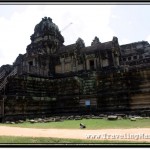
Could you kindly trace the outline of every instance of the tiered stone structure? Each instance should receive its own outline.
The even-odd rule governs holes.
[[[31,44],[28,45],[25,54],[20,54],[12,65],[3,65],[0,69],[0,118],[2,119],[11,117],[23,118],[44,115],[68,113],[87,113],[110,112],[127,112],[132,111],[140,113],[148,113],[150,109],[150,65],[150,47],[149,43],[145,41],[123,45],[119,45],[117,37],[113,37],[112,41],[101,43],[98,37],[95,37],[90,46],[86,47],[83,40],[80,38],[73,44],[65,46],[63,37],[57,26],[53,23],[51,18],[44,17],[40,23],[35,26],[34,32],[31,36]]]

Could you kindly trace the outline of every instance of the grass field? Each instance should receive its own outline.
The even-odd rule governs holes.
[[[85,129],[98,129],[119,128],[150,128],[150,119],[141,119],[134,121],[130,121],[129,119],[117,120],[112,121],[104,119],[83,119],[81,120],[66,120],[61,122],[57,122],[41,123],[34,123],[26,122],[18,124],[3,124],[1,123],[0,125],[11,126],[21,127],[30,128],[52,128],[69,129],[79,129],[79,124],[81,123],[85,124],[87,128]]]
[[[27,137],[23,137],[7,136],[0,136],[0,144],[128,144],[126,145],[130,144],[134,145],[133,144],[137,145],[139,144],[150,145],[150,143],[146,142],[133,142],[121,141],[99,140],[83,140],[73,139],[69,139],[53,138],[39,138]]]
[[[18,124],[2,124],[1,122],[0,126],[8,126],[15,127],[34,128],[50,128],[69,129],[79,129],[79,125],[81,122],[87,126],[87,129],[98,129],[121,128],[128,128],[126,129],[133,128],[150,128],[150,119],[138,119],[135,121],[130,121],[129,119],[117,120],[112,121],[104,119],[84,119],[80,120],[67,120],[60,122],[39,123],[34,123],[26,122]],[[40,137],[42,138],[24,137],[4,136],[0,136],[0,143],[6,144],[10,143],[15,144],[20,144],[18,143],[25,144],[61,144],[65,143],[64,144],[68,143],[69,144],[110,144],[123,144],[137,145],[136,143],[140,144],[149,145],[150,143],[146,142],[132,142],[122,141],[94,140],[84,140],[70,139],[52,138],[48,138]]]

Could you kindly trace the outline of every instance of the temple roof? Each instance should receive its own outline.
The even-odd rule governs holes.
[[[72,51],[76,50],[76,44],[73,44],[69,45],[60,47],[59,52],[58,50],[58,54],[66,53],[70,52],[74,52]]]
[[[144,44],[142,45],[146,46],[150,44],[146,41],[138,41],[140,42],[135,42],[122,45],[120,45],[120,47],[121,49],[128,48],[132,46],[133,49],[135,46],[135,49],[138,44]]]
[[[121,54],[124,56],[128,56],[136,54],[140,54],[144,53],[145,49],[148,49],[149,45],[150,46],[148,42],[146,41],[141,41],[137,42],[126,44],[120,46]]]
[[[112,49],[112,43],[114,42],[110,41],[108,42],[95,44],[91,46],[86,47],[81,50],[83,53],[93,53],[95,51],[100,50],[100,51]]]
[[[93,53],[95,51],[100,50],[100,51],[112,49],[112,47],[113,41],[108,41],[110,42],[98,43],[91,46],[85,47],[80,50],[82,54],[83,53]],[[74,52],[74,50],[77,50],[76,45],[77,44],[70,44],[72,45],[63,46],[59,49],[58,54],[67,53],[69,52],[70,53]]]

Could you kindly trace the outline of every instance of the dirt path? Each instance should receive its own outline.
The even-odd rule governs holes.
[[[82,139],[87,140],[85,139],[98,140],[115,140],[132,141],[141,141],[150,142],[150,129],[148,128],[121,129],[101,129],[95,130],[77,129],[34,129],[28,128],[12,127],[0,126],[0,136],[4,135],[7,136],[17,136],[36,137],[46,137],[63,138],[78,139]],[[94,136],[95,134],[95,138],[87,138],[91,135]],[[100,138],[99,139],[99,134],[102,137]]]

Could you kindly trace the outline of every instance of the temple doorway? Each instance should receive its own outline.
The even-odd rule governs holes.
[[[94,60],[90,60],[89,62],[90,70],[94,70]]]
[[[28,64],[29,68],[29,72],[31,72],[32,71],[33,61],[29,61]]]
[[[88,99],[89,100],[85,100],[85,105],[87,109],[90,109],[91,101]]]

